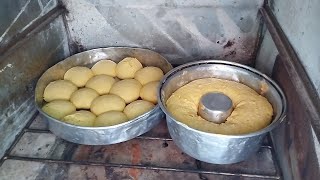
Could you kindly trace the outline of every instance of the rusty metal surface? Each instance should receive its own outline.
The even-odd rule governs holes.
[[[316,146],[314,143],[317,139],[313,139],[312,133],[312,129],[310,121],[312,120],[312,116],[308,110],[308,106],[303,106],[305,99],[298,91],[294,81],[289,71],[285,68],[285,61],[279,57],[276,61],[273,73],[273,77],[284,90],[288,101],[288,112],[287,121],[278,128],[273,131],[271,135],[279,163],[282,170],[283,176],[286,179],[318,179],[320,175],[320,168],[315,150]]]
[[[173,64],[181,64],[192,61],[203,59],[223,59],[240,62],[246,64],[252,64],[254,60],[260,33],[260,18],[258,15],[258,9],[263,5],[263,0],[243,0],[239,1],[229,0],[216,0],[218,1],[206,0],[199,1],[193,0],[181,0],[169,1],[165,0],[151,1],[147,0],[133,1],[120,0],[116,1],[110,0],[99,1],[93,0],[62,0],[69,12],[66,16],[66,20],[74,47],[79,51],[100,47],[121,46],[141,47],[150,49],[160,53],[165,57]]]
[[[5,177],[14,180],[23,177],[30,177],[30,179],[41,179],[48,177],[55,179],[84,179],[88,178],[107,179],[157,179],[161,178],[172,179],[222,179],[279,179],[279,174],[276,170],[268,142],[260,150],[256,155],[254,155],[247,161],[231,165],[214,165],[200,162],[185,154],[175,145],[170,137],[165,123],[161,123],[151,131],[141,136],[129,141],[113,145],[105,146],[92,146],[73,144],[58,138],[47,130],[45,122],[40,116],[36,116],[30,126],[25,129],[22,136],[6,157],[4,162],[0,167],[0,177]],[[21,168],[18,175],[13,167]],[[29,168],[22,168],[27,165]]]
[[[32,39],[26,39],[5,53],[0,55],[0,108],[1,106],[0,113],[0,142],[1,146],[0,151],[0,157],[2,157],[4,152],[10,145],[14,141],[15,137],[21,130],[27,122],[35,114],[35,107],[33,102],[34,86],[36,81],[43,72],[46,69],[65,57],[69,55],[69,50],[67,46],[67,39],[61,16],[55,20],[44,28],[41,32],[33,35]]]
[[[23,32],[27,28],[32,25],[34,21],[42,17],[52,9],[58,5],[57,0],[0,0],[0,20],[1,24],[0,29],[0,47],[10,42],[13,37],[18,34]]]

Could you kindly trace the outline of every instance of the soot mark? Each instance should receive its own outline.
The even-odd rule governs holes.
[[[224,48],[228,48],[232,46],[235,42],[233,41],[228,40],[228,42],[222,47]]]

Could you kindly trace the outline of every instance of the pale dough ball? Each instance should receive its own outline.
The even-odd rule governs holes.
[[[60,119],[66,116],[67,115],[72,113],[76,111],[76,107],[70,102],[65,100],[55,100],[48,103],[42,107],[42,110],[50,116],[57,119]]]
[[[125,107],[124,112],[129,119],[133,119],[151,110],[155,105],[150,102],[142,100],[138,100],[129,104]]]
[[[139,81],[142,85],[144,85],[150,82],[157,81],[161,80],[161,79],[164,75],[162,70],[160,68],[156,67],[144,67],[136,72],[134,78]]]
[[[82,88],[74,92],[71,96],[70,101],[75,105],[77,109],[90,109],[91,104],[94,99],[100,95],[94,90],[89,88]]]
[[[69,100],[73,92],[74,92],[79,88],[69,81],[65,80],[55,80],[57,81],[50,82],[47,86],[44,91],[44,99],[47,103],[48,102],[55,100]]]
[[[110,94],[114,94],[119,96],[123,99],[124,99],[126,103],[129,103],[138,99],[140,95],[140,90],[142,86],[137,80],[133,79],[126,79],[115,83],[112,87],[110,91]]]
[[[106,95],[100,96],[93,100],[92,104],[91,105],[91,110],[94,114],[99,115],[105,112],[110,111],[123,111],[123,110],[125,106],[126,105],[124,100],[120,97],[116,95],[108,94],[110,95]]]
[[[106,75],[97,75],[89,79],[90,80],[86,83],[86,87],[90,88],[95,90],[101,95],[109,93],[110,90],[113,84],[116,82],[114,78],[110,76]]]
[[[81,126],[86,126],[88,127],[93,126],[94,122],[94,121],[96,117],[92,112],[84,110],[80,110],[68,115],[63,118],[63,121],[70,124]]]
[[[134,78],[135,73],[140,69],[144,68],[143,67],[141,63],[135,58],[129,57],[127,57],[119,62],[116,67],[116,71],[117,77],[119,77],[121,79],[125,79]]]
[[[95,64],[91,69],[94,75],[98,75],[103,74],[108,75],[114,77],[116,76],[116,65],[118,65],[114,62],[110,60],[101,60]]]
[[[93,74],[90,68],[77,66],[69,69],[64,75],[64,79],[73,82],[76,86],[81,87],[85,86],[85,85],[87,82],[93,75]]]
[[[108,111],[98,116],[95,121],[94,126],[100,127],[109,126],[120,124],[128,121],[128,119],[126,115],[122,112],[118,111]]]
[[[157,90],[159,83],[159,81],[155,81],[157,82],[150,82],[145,85],[141,88],[140,95],[141,99],[152,102],[152,103],[157,104]]]

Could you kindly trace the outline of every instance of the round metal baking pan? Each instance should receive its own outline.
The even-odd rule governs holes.
[[[75,66],[85,66],[90,67],[98,61],[104,59],[110,59],[117,63],[126,57],[132,57],[136,58],[145,66],[155,66],[161,68],[165,74],[172,69],[171,64],[163,57],[159,54],[150,50],[137,48],[115,47],[111,47],[109,48],[103,48],[95,49],[79,53],[69,57],[48,69],[40,78],[37,83],[35,91],[35,96],[36,106],[41,115],[47,120],[49,129],[51,131],[56,135],[68,141],[80,144],[93,145],[102,145],[113,144],[129,140],[138,136],[148,131],[158,124],[164,117],[164,115],[158,104],[150,111],[136,118],[124,123],[112,126],[104,127],[82,127],[65,123],[66,122],[61,121],[49,116],[40,109],[44,106],[43,93],[46,86],[51,82],[55,80],[62,79],[67,70]]]
[[[160,84],[158,91],[158,103],[166,115],[167,124],[170,134],[174,141],[180,149],[189,155],[199,160],[216,164],[229,164],[242,161],[250,157],[253,153],[257,152],[260,147],[265,135],[276,127],[285,119],[286,107],[286,100],[284,94],[277,84],[265,75],[250,67],[236,63],[216,60],[208,60],[195,62],[182,65],[175,68],[165,75]],[[173,92],[184,85],[196,79],[209,78],[211,77],[235,81],[245,84],[260,94],[267,98],[273,107],[274,114],[272,123],[266,127],[253,133],[237,135],[226,135],[203,132],[192,128],[177,120],[166,110],[166,102]]]

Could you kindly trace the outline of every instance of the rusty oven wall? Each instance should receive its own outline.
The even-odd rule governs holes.
[[[158,0],[154,1],[144,0],[64,0],[59,1],[53,0],[1,0],[0,5],[0,107],[0,145],[0,158],[36,110],[33,104],[34,87],[38,77],[49,67],[71,54],[98,47],[121,46],[142,47],[157,51],[167,58],[174,64],[180,64],[195,60],[206,59],[224,59],[250,65],[253,65],[261,34],[261,18],[258,14],[258,9],[263,5],[263,0],[169,0]],[[68,9],[61,15],[57,14],[60,7]]]

